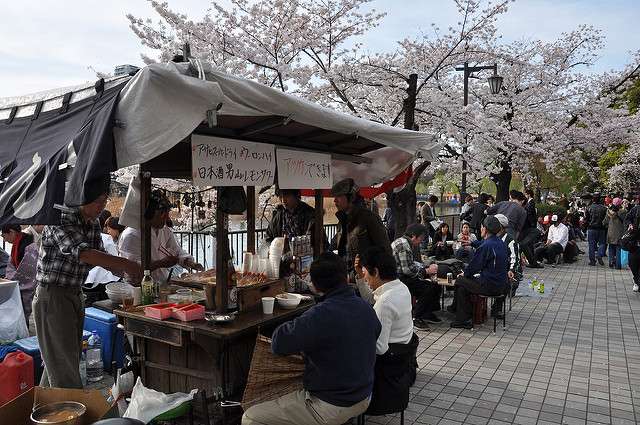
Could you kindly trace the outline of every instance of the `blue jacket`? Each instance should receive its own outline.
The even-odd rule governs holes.
[[[372,307],[361,298],[356,296],[352,288],[346,286],[334,290],[324,296],[322,301],[294,320],[280,325],[274,332],[272,338],[272,350],[274,354],[283,355],[304,353],[305,369],[303,381],[304,389],[320,399],[335,406],[348,407],[360,402],[372,394],[376,356],[376,342],[381,331],[381,325]]]
[[[477,248],[470,262],[464,270],[464,276],[471,278],[476,274],[480,274],[480,283],[499,289],[505,289],[508,283],[508,275],[510,255],[508,248],[502,240],[495,235],[477,244]]]

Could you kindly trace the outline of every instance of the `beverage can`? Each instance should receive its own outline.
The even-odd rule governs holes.
[[[449,272],[448,274],[447,272],[447,282],[450,286],[453,282],[453,273]]]

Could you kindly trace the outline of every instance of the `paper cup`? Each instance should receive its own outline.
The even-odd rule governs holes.
[[[263,313],[268,315],[273,314],[275,299],[274,297],[262,297],[262,301]]]
[[[133,287],[131,291],[133,296],[133,304],[136,305],[140,305],[142,296],[141,293],[141,287]]]

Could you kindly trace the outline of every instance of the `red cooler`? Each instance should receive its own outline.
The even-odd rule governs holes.
[[[16,351],[8,354],[0,365],[0,406],[10,401],[30,389],[34,386],[34,369],[32,357],[20,351]]]

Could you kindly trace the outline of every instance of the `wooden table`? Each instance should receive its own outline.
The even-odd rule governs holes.
[[[313,305],[314,301],[306,301],[294,309],[281,309],[276,304],[273,315],[266,315],[260,310],[238,313],[235,320],[228,324],[214,326],[203,320],[188,322],[182,322],[174,319],[160,320],[147,317],[140,311],[114,310],[128,334],[135,337],[140,354],[141,376],[146,386],[163,392],[170,393],[178,391],[187,392],[194,388],[205,389],[209,395],[222,393],[225,398],[238,399],[245,386],[257,333],[263,333],[269,335],[277,325],[297,317]]]

